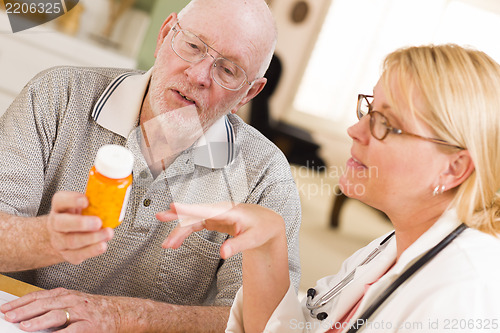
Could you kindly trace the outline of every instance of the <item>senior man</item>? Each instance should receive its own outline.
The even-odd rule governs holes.
[[[263,0],[192,0],[179,14],[171,13],[163,24],[158,37],[153,68],[146,73],[107,68],[82,68],[62,67],[48,70],[32,79],[2,117],[0,123],[0,235],[0,270],[46,289],[1,306],[6,319],[29,331],[64,326],[73,331],[91,332],[144,331],[221,331],[225,327],[233,297],[241,284],[241,255],[223,261],[219,254],[219,248],[229,235],[212,231],[202,231],[191,236],[179,250],[163,249],[161,244],[178,223],[159,222],[155,214],[168,209],[170,202],[205,203],[223,201],[255,203],[274,210],[284,217],[287,229],[290,273],[297,287],[299,279],[298,232],[300,221],[300,207],[298,195],[288,164],[279,150],[254,129],[233,114],[261,91],[266,82],[264,75],[274,51],[276,31],[271,13]],[[88,205],[84,192],[88,173],[98,149],[105,144],[120,144],[131,150],[135,158],[133,175],[134,181],[124,220],[116,229],[102,228],[99,217],[80,215],[81,210]]]

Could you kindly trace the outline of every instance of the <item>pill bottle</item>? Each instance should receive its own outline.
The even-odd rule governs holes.
[[[91,215],[100,217],[102,221],[102,228],[108,227],[115,228],[121,223],[124,217],[132,183],[133,155],[129,150],[124,147],[117,145],[104,145],[98,151],[95,160],[94,166],[90,169],[88,181],[85,194],[89,202],[89,206],[81,212],[84,215]]]

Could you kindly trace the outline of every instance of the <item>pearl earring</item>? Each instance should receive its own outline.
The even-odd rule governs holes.
[[[438,185],[434,188],[433,192],[433,196],[435,196],[443,193],[445,189],[445,185]]]

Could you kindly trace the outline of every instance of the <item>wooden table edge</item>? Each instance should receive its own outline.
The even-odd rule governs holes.
[[[42,290],[42,289],[33,285],[20,281],[4,275],[0,274],[0,290],[11,294],[20,297],[32,292]]]

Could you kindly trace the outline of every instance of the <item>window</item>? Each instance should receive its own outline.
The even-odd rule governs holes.
[[[469,45],[486,52],[500,63],[500,45],[496,37],[496,32],[500,31],[500,10],[496,0],[333,0],[306,68],[293,103],[293,113],[306,114],[318,120],[311,125],[325,123],[325,119],[330,120],[329,125],[336,123],[341,131],[345,133],[345,128],[357,120],[354,111],[357,93],[371,93],[380,73],[380,66],[385,55],[399,47],[411,45],[452,42],[462,45]]]

